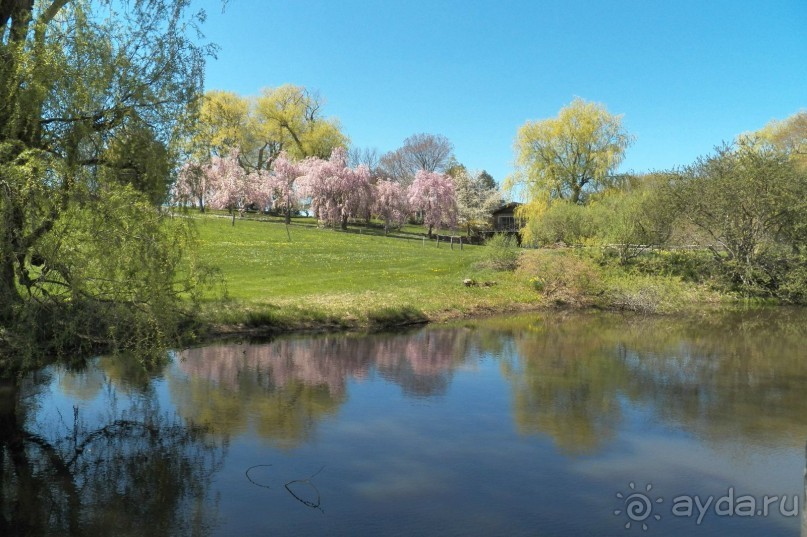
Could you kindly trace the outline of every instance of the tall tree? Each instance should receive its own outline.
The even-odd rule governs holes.
[[[485,172],[469,172],[462,164],[452,167],[449,173],[455,184],[458,223],[465,227],[468,235],[470,236],[473,228],[487,226],[491,218],[491,212],[503,204],[503,198],[501,193],[490,175]]]
[[[246,172],[239,162],[239,154],[237,150],[233,150],[226,157],[213,157],[204,172],[208,175],[207,183],[211,185],[211,195],[208,203],[211,208],[227,210],[232,214],[232,224],[234,225],[236,212],[242,215],[248,206],[255,204],[261,207],[267,207],[271,199],[271,182],[268,177],[268,173],[261,170]]]
[[[408,197],[411,208],[422,213],[423,223],[428,229],[428,237],[431,238],[434,227],[453,227],[457,221],[456,195],[453,181],[448,175],[422,170],[416,173],[415,179],[408,189]]]
[[[163,167],[144,152],[168,152],[169,163],[174,154],[172,140],[184,137],[189,104],[195,103],[201,89],[205,50],[189,35],[202,17],[188,14],[186,0],[140,0],[119,5],[111,0],[13,0],[0,3],[0,223],[0,323],[21,319],[23,303],[74,308],[89,301],[98,306],[98,316],[112,304],[132,308],[147,317],[155,311],[146,306],[164,294],[175,297],[175,290],[168,283],[174,276],[175,254],[164,234],[172,225],[158,223],[159,215],[152,203],[160,196],[142,181]],[[118,233],[119,253],[138,257],[134,260],[113,256],[92,241],[100,237],[108,239]],[[99,227],[94,236],[84,236],[90,222]]]
[[[389,177],[405,186],[409,186],[413,182],[418,171],[423,170],[431,172],[445,172],[451,164],[453,159],[453,145],[445,136],[421,133],[410,136],[405,139],[401,148],[386,154],[381,158],[379,164],[383,175]]]
[[[292,158],[297,160],[312,156],[327,159],[335,148],[348,146],[348,139],[342,132],[338,121],[334,118],[325,118],[322,113],[323,101],[319,95],[301,86],[284,85],[276,88],[265,88],[259,97],[253,101],[249,134],[252,143],[243,147],[243,158],[248,159],[249,165],[256,169],[269,169],[273,161],[284,151]]]
[[[778,149],[783,151],[801,167],[807,171],[807,111],[803,110],[783,120],[773,120],[764,127],[750,136],[756,136],[759,140],[769,144]]]
[[[282,152],[273,163],[272,167],[269,187],[272,191],[275,197],[275,207],[282,207],[284,212],[285,222],[287,225],[291,223],[291,215],[294,208],[300,202],[295,184],[298,179],[306,174],[305,166],[290,159],[285,152]]]
[[[204,162],[213,156],[224,157],[235,149],[247,147],[251,123],[250,104],[249,100],[233,92],[217,90],[212,90],[205,93],[201,101],[199,116],[192,141],[193,146],[190,154],[198,161]]]
[[[340,147],[335,149],[327,161],[312,156],[303,162],[306,172],[305,176],[300,179],[301,195],[311,199],[311,209],[320,221],[335,228],[337,224],[343,229],[347,229],[348,218],[364,217],[368,212],[372,202],[372,192],[369,169],[364,166],[353,168],[348,167],[346,150]]]
[[[700,159],[693,165],[685,168],[672,180],[669,188],[679,217],[702,232],[694,241],[711,251],[715,262],[731,286],[742,292],[769,294],[794,301],[803,301],[807,295],[807,273],[804,269],[807,252],[807,174],[786,152],[769,145],[760,145],[754,141],[741,139],[737,144],[720,148],[715,154]]]
[[[585,202],[586,191],[598,190],[609,185],[610,176],[623,160],[625,150],[633,139],[622,127],[621,117],[610,114],[603,105],[576,98],[569,105],[561,109],[557,117],[536,121],[527,121],[518,131],[515,144],[517,156],[516,161],[516,173],[510,180],[511,185],[519,183],[525,185],[529,198],[548,200],[557,198],[577,203]]]
[[[384,230],[386,235],[391,227],[399,227],[404,224],[409,214],[409,205],[405,190],[399,183],[388,180],[380,180],[374,186],[375,190],[373,207],[372,212],[380,218],[384,223]]]

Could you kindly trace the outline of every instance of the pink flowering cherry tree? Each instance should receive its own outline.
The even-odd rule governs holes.
[[[295,182],[300,178],[306,175],[307,171],[304,164],[292,161],[284,150],[275,160],[272,164],[272,171],[269,186],[274,196],[274,206],[283,208],[285,215],[285,223],[290,225],[292,209],[300,203],[298,192],[295,186]]]
[[[391,227],[399,227],[405,223],[410,211],[409,204],[406,192],[400,183],[387,179],[378,181],[374,187],[375,192],[372,213],[384,222],[384,231],[386,235]]]
[[[423,219],[423,224],[428,227],[428,237],[432,238],[433,227],[455,227],[457,219],[457,211],[456,196],[454,184],[449,176],[442,174],[425,170],[421,170],[416,173],[415,179],[408,189],[408,199],[412,209],[421,212]]]
[[[233,217],[232,225],[234,225],[236,210],[242,217],[246,207],[254,203],[264,208],[271,202],[271,194],[269,176],[265,171],[248,173],[240,166],[238,158],[239,154],[236,149],[224,157],[213,157],[207,169],[208,179],[211,185],[212,192],[208,204],[211,208],[230,211]]]
[[[316,217],[326,225],[334,227],[338,224],[342,229],[346,229],[349,217],[365,216],[371,205],[372,189],[370,182],[371,173],[366,166],[351,168],[347,165],[347,151],[343,148],[335,148],[327,161],[315,158],[306,159],[302,164],[306,173],[300,181],[300,194],[310,200],[312,210]]]
[[[207,199],[211,192],[209,181],[207,166],[203,164],[193,161],[188,161],[181,166],[175,183],[172,188],[171,194],[173,202],[184,206],[188,204],[192,206],[198,206],[201,212],[204,212]]]

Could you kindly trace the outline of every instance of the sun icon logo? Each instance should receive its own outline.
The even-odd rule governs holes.
[[[625,493],[617,492],[616,497],[622,501],[624,508],[617,509],[613,512],[615,516],[625,514],[628,520],[624,527],[629,530],[635,522],[637,526],[641,524],[642,530],[647,531],[648,527],[647,522],[651,518],[657,521],[661,519],[661,515],[653,512],[654,504],[660,504],[664,501],[661,497],[653,499],[650,493],[652,489],[652,484],[647,484],[644,492],[636,491],[636,486],[634,482],[630,482],[628,487],[632,490]]]

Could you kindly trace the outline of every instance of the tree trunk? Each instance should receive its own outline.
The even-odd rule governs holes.
[[[0,247],[0,322],[11,320],[13,313],[13,306],[22,300],[16,285],[14,265],[14,260],[7,248],[11,246],[7,244]],[[4,236],[2,241],[7,242]]]
[[[429,225],[428,232],[428,238],[431,239],[432,237],[433,225]]]
[[[285,214],[285,224],[288,226],[291,222],[291,216],[290,201],[287,199]]]
[[[347,226],[348,216],[346,215],[342,217],[341,225],[341,229],[343,230],[347,230]]]

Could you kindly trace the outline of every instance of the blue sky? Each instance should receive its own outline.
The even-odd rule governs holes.
[[[628,150],[621,170],[641,172],[685,165],[742,132],[758,129],[773,118],[781,119],[807,107],[807,1],[734,1],[700,0],[564,1],[230,0],[223,14],[220,0],[203,0],[192,5],[204,7],[209,17],[203,28],[208,39],[221,47],[217,58],[207,62],[206,89],[223,89],[254,96],[261,88],[290,83],[316,90],[326,99],[325,115],[338,117],[354,145],[377,148],[382,153],[399,147],[406,136],[420,132],[446,135],[454,144],[457,159],[472,169],[487,169],[499,182],[512,171],[513,143],[518,127],[526,121],[552,117],[576,96],[604,104],[611,113],[623,115],[623,124],[637,139]]]

